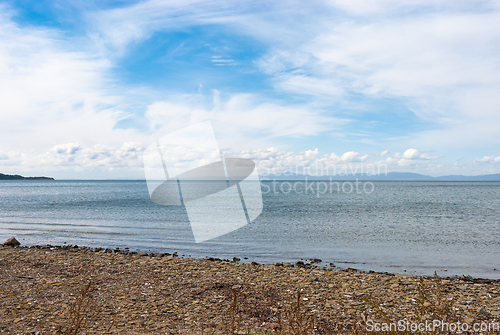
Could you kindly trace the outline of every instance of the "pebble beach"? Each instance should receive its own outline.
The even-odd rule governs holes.
[[[467,277],[443,278],[368,272],[326,266],[319,260],[308,263],[266,265],[256,264],[240,264],[238,259],[229,260],[184,258],[168,254],[131,253],[126,250],[94,249],[75,246],[45,246],[28,247],[16,246],[0,246],[0,333],[9,334],[269,334],[339,334],[376,333],[373,325],[405,320],[407,325],[428,320],[439,320],[451,322],[492,324],[500,322],[500,281]],[[498,332],[482,330],[481,334]]]

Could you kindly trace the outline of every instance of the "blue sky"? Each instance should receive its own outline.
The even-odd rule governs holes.
[[[264,2],[194,1],[4,1],[0,3],[0,100],[1,122],[0,172],[33,175],[45,174],[60,178],[143,178],[141,155],[143,149],[158,136],[200,121],[211,119],[221,148],[228,155],[244,155],[265,166],[306,165],[318,159],[333,164],[386,164],[389,171],[408,171],[432,175],[500,173],[500,1],[364,1]]]

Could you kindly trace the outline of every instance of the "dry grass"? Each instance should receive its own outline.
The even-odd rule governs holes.
[[[86,325],[96,318],[99,314],[100,310],[92,294],[91,286],[93,281],[89,280],[87,284],[81,289],[73,302],[69,306],[69,316],[64,320],[59,321],[56,327],[56,335],[77,335],[85,331]],[[106,332],[108,334],[112,327],[112,322]]]
[[[57,325],[57,329],[56,334],[61,335],[76,335],[85,329],[86,324],[92,319],[95,312],[93,312],[91,307],[93,301],[90,292],[91,284],[92,284],[90,280],[80,291],[76,298],[74,302],[70,304],[69,313],[67,320],[63,321]]]
[[[342,333],[353,334],[377,334],[400,335],[412,334],[412,331],[376,331],[368,332],[362,324],[345,325],[335,320],[323,320],[308,312],[302,305],[302,289],[296,293],[296,300],[283,308],[275,315],[277,324],[274,330],[258,329],[252,331],[240,329],[238,320],[242,319],[240,311],[237,292],[233,293],[229,313],[230,327],[226,330],[226,334],[269,335],[330,335]],[[435,273],[432,281],[427,285],[422,277],[418,286],[418,294],[415,298],[415,310],[418,322],[437,320],[445,322],[452,322],[458,320],[453,311],[454,297],[446,297],[440,277]],[[381,308],[382,304],[370,296],[362,298],[376,315],[380,316],[385,323],[390,324],[396,322]],[[455,333],[437,330],[432,332],[417,332],[424,335],[451,334]],[[365,313],[362,318],[366,321],[367,317]],[[220,334],[213,331],[211,335]]]
[[[226,321],[223,332],[213,331],[210,335],[226,334],[269,335],[330,335],[343,333],[348,334],[381,334],[400,335],[411,334],[411,331],[400,331],[368,332],[361,323],[346,325],[338,320],[324,320],[309,312],[303,305],[303,295],[302,290],[297,291],[295,300],[287,304],[274,292],[263,292],[256,296],[249,294],[242,285],[234,285],[230,283],[214,283],[212,287],[208,287],[197,294],[201,294],[215,290],[223,290],[230,301],[226,316]],[[454,298],[446,296],[440,277],[435,274],[433,279],[428,285],[421,277],[415,300],[415,311],[419,322],[436,319],[450,322],[458,320],[453,313]],[[91,288],[92,284],[90,280],[80,291],[75,300],[70,304],[69,317],[58,324],[56,334],[61,335],[76,335],[85,333],[86,325],[93,320],[99,311],[92,295]],[[363,300],[371,309],[372,313],[382,318],[383,322],[389,324],[394,322],[382,307],[382,303],[367,295]],[[245,328],[245,319],[258,316],[261,320],[274,321],[271,325],[272,329],[262,328],[253,329]],[[452,333],[435,331],[437,332],[418,332],[423,335],[448,334]],[[366,321],[367,317],[365,313],[362,319]],[[106,332],[110,333],[111,325]]]

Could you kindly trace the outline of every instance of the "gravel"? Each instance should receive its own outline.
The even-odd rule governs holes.
[[[440,289],[436,288],[436,279],[381,273],[364,273],[351,269],[325,269],[312,266],[239,264],[236,258],[231,261],[183,258],[167,254],[130,253],[118,250],[94,249],[75,246],[46,246],[26,247],[0,246],[0,333],[13,334],[42,334],[62,332],[75,326],[75,320],[82,320],[82,328],[88,334],[116,333],[123,334],[208,334],[247,333],[251,331],[277,331],[281,328],[287,335],[298,324],[310,333],[350,333],[365,329],[367,320],[396,322],[405,318],[411,321],[441,319],[469,322],[499,322],[500,308],[500,283],[496,281],[467,278],[444,278],[439,280]]]

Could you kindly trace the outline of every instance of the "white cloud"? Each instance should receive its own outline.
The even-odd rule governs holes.
[[[268,149],[262,149],[238,152],[230,152],[224,155],[231,158],[231,154],[235,156],[254,160],[259,167],[265,167],[269,168],[278,167],[283,167],[291,165],[296,166],[309,166],[318,160],[319,154],[318,149],[301,152],[298,153],[279,150],[276,148],[270,148]]]
[[[418,150],[414,148],[410,148],[405,151],[402,155],[399,153],[395,153],[392,157],[385,160],[390,163],[397,161],[398,166],[405,167],[421,165],[423,161],[435,160],[441,157],[437,156],[430,156],[426,153],[422,153]]]
[[[67,154],[72,155],[76,153],[77,151],[81,149],[80,145],[77,143],[66,143],[68,144],[63,144],[55,146],[55,147],[51,150],[57,154]]]
[[[287,170],[299,171],[315,169],[330,168],[330,172],[334,171],[334,166],[350,166],[359,173],[365,167],[370,164],[378,164],[378,162],[368,160],[369,156],[366,154],[362,155],[356,152],[346,152],[339,156],[334,153],[328,154],[320,154],[318,149],[299,152],[286,151],[275,148],[248,150],[239,151],[231,150],[224,153],[224,157],[240,157],[250,159],[254,161],[259,169],[266,174],[280,173]],[[327,174],[327,170],[323,171]],[[354,165],[349,164],[354,163]]]
[[[291,106],[285,106],[270,102],[260,102],[259,98],[250,94],[238,94],[230,96],[227,100],[221,101],[216,91],[214,97],[214,104],[213,108],[207,108],[202,96],[194,95],[173,96],[167,101],[156,102],[147,107],[146,116],[152,130],[162,134],[179,129],[188,125],[210,119],[214,127],[221,148],[246,148],[265,147],[269,140],[281,137],[297,137],[316,136],[328,130],[339,129],[350,121],[331,117],[326,117],[312,111],[306,106],[297,105]]]
[[[107,146],[100,144],[89,147],[83,147],[75,143],[62,144],[54,147],[39,157],[32,157],[40,160],[41,164],[54,167],[61,166],[77,166],[84,169],[89,169],[99,166],[109,168],[126,167],[137,168],[142,166],[141,156],[143,148],[142,144],[133,142],[128,142],[118,147]],[[28,164],[32,162],[25,162]]]
[[[0,6],[0,46],[0,109],[2,117],[0,128],[2,135],[2,143],[9,143],[8,149],[21,152],[34,151],[41,152],[59,143],[78,142],[84,145],[92,145],[98,143],[106,143],[114,145],[125,142],[129,136],[137,137],[133,131],[113,129],[116,123],[124,116],[117,107],[123,99],[115,93],[116,86],[109,78],[110,62],[94,53],[92,49],[84,47],[78,48],[56,29],[21,27],[11,20],[12,12],[8,12]]]
[[[470,163],[449,163],[441,161],[441,156],[430,157],[425,153],[419,153],[417,158],[404,158],[404,154],[396,153],[386,158],[350,151],[338,155],[334,153],[322,153],[318,149],[295,152],[272,147],[267,149],[243,150],[224,150],[223,157],[239,157],[253,160],[260,171],[262,177],[274,174],[280,174],[292,172],[300,174],[304,173],[319,176],[336,175],[342,173],[346,174],[359,173],[382,173],[395,171],[404,172],[413,172],[435,176],[451,174],[459,174],[470,175],[494,173],[498,173],[499,171],[488,169],[478,170],[473,168]],[[487,162],[494,160],[494,157],[487,157]],[[414,149],[409,152],[414,152],[419,150]],[[408,156],[415,157],[413,154]],[[500,161],[500,157],[496,160]]]
[[[441,158],[438,156],[430,156],[426,153],[422,153],[419,158],[427,160],[431,160]]]
[[[500,156],[496,157],[492,156],[485,156],[479,159],[474,160],[474,163],[500,163]]]
[[[366,154],[361,156],[358,152],[350,151],[346,152],[339,157],[339,156],[335,155],[335,153],[332,153],[329,158],[330,158],[332,163],[337,163],[341,162],[345,163],[354,162],[361,162],[366,160],[369,156]]]
[[[123,115],[117,107],[122,100],[115,92],[116,86],[109,78],[110,62],[86,47],[78,48],[57,30],[42,28],[21,27],[10,19],[15,13],[0,6],[0,111],[2,118],[0,130],[4,153],[0,164],[2,172],[29,175],[47,174],[59,178],[119,178],[134,176],[140,178],[138,153],[130,153],[130,144],[121,147],[124,142],[135,141],[141,142],[148,137],[133,130],[113,129]],[[119,174],[107,172],[119,168],[124,168]]]
[[[410,159],[403,158],[399,160],[398,161],[398,165],[402,167],[406,167],[416,165],[416,162],[414,160]]]
[[[10,151],[8,160],[0,161],[0,165],[2,172],[11,173],[20,173],[24,175],[37,175],[44,174],[58,178],[89,178],[104,179],[135,178],[140,179],[144,178],[142,166],[142,155],[143,147],[141,143],[133,142],[126,142],[119,146],[114,146],[98,144],[91,146],[82,145],[75,143],[60,144],[53,147],[44,153],[34,152]]]
[[[95,58],[84,53],[71,50],[64,40],[63,36],[56,31],[40,28],[36,29],[26,28],[19,28],[4,16],[0,16],[0,63],[2,76],[0,78],[0,99],[3,112],[8,119],[1,123],[6,128],[37,124],[41,120],[56,119],[69,110],[90,110],[97,105],[116,102],[112,96],[101,96],[101,90],[106,83],[105,73],[109,65],[106,60]]]
[[[412,149],[407,149],[403,154],[403,158],[406,159],[415,159],[421,156],[420,152],[416,149],[414,149],[410,148]]]

